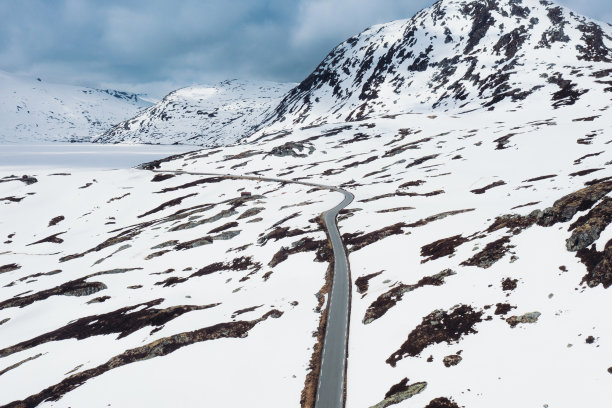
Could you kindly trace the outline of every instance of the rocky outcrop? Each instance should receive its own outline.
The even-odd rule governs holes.
[[[475,309],[468,305],[459,305],[449,311],[440,310],[436,310],[423,318],[421,323],[408,335],[408,339],[402,345],[399,350],[393,353],[386,361],[390,365],[395,367],[398,361],[407,356],[413,357],[418,355],[426,348],[430,345],[445,342],[449,344],[457,342],[465,335],[477,333],[474,327],[476,324],[482,321],[483,312]]]
[[[602,201],[585,215],[578,218],[569,228],[572,234],[566,242],[566,246],[568,251],[574,252],[587,247],[597,240],[602,232],[612,221],[612,199],[608,197],[604,197]]]
[[[521,316],[512,316],[506,319],[506,322],[513,328],[520,324],[531,324],[536,323],[541,315],[541,313],[536,311],[537,312],[532,312],[526,313]]]
[[[374,405],[369,408],[385,408],[397,404],[418,394],[424,391],[427,386],[427,382],[419,382],[412,384],[407,384],[408,380],[409,379],[405,378],[398,384],[394,385],[386,395],[384,400],[375,405]]]

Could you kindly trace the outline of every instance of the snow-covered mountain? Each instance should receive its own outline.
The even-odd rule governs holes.
[[[177,90],[164,97],[162,101],[142,112],[138,115],[117,125],[95,139],[96,142],[108,143],[190,144],[204,146],[216,146],[230,144],[251,133],[280,101],[284,94],[296,84],[288,84],[268,82],[255,82],[228,80],[211,87],[205,86],[193,86]]]
[[[49,83],[43,80],[25,78],[0,71],[0,143],[14,143],[52,141],[88,141],[94,136],[151,105],[134,94],[114,90],[100,89]]]
[[[612,74],[610,70],[612,39],[612,27],[575,14],[569,10],[545,0],[487,0],[473,1],[441,0],[409,19],[374,26],[340,44],[323,61],[314,72],[287,95],[267,122],[278,127],[287,127],[357,120],[372,116],[405,112],[450,111],[457,112],[479,108],[496,108],[513,109],[525,104],[547,104],[555,107],[592,100],[592,95],[612,91]]]

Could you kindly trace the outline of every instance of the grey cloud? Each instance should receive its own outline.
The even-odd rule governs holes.
[[[181,86],[197,82],[211,82],[231,77],[267,79],[281,81],[301,81],[335,45],[371,25],[412,16],[417,11],[432,4],[433,0],[234,0],[224,2],[216,0],[184,0],[173,2],[162,0],[104,0],[25,0],[0,2],[0,69],[45,77],[51,80],[97,86],[101,84],[131,84],[140,90],[147,83]],[[607,0],[593,0],[587,3],[580,0],[560,0],[579,12],[601,19],[612,14],[612,4]]]

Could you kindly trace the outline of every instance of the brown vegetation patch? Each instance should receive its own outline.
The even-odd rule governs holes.
[[[378,213],[392,213],[396,212],[412,210],[416,208],[413,207],[396,207],[398,208],[393,208],[382,210],[375,211]]]
[[[449,211],[433,215],[410,224],[405,225],[408,227],[420,227],[428,224],[435,221],[446,218],[446,217],[460,214],[473,211],[476,209],[463,209],[459,210]]]
[[[1,266],[0,267],[0,274],[9,272],[20,269],[21,267],[21,266],[15,263],[10,263],[12,264],[8,264]]]
[[[269,267],[274,267],[287,259],[291,255],[304,252],[316,251],[315,258],[315,262],[327,262],[332,256],[333,252],[327,241],[328,240],[316,240],[310,237],[306,237],[292,243],[291,247],[283,247],[276,253],[268,264]]]
[[[511,311],[512,309],[516,309],[516,306],[511,306],[510,304],[506,303],[496,303],[496,308],[494,312],[495,315],[505,315]]]
[[[534,182],[551,178],[557,177],[557,175],[543,175],[545,176],[541,176],[526,180],[523,181],[523,183],[532,182]]]
[[[48,227],[51,227],[56,225],[60,222],[64,220],[65,218],[64,216],[60,215],[61,216],[57,216],[51,219],[48,224]]]
[[[142,218],[152,214],[156,213],[165,209],[173,206],[180,205],[184,199],[197,195],[199,193],[194,193],[180,197],[174,199],[161,204],[153,209],[142,214],[137,217],[138,218]]]
[[[531,202],[524,204],[516,206],[511,208],[511,210],[513,210],[530,206],[536,205],[540,203],[540,201],[536,201],[538,202]]]
[[[410,168],[416,166],[417,166],[423,163],[434,159],[438,157],[440,155],[438,154],[434,154],[432,155],[428,155],[414,160],[406,166],[406,168]]]
[[[208,232],[209,234],[218,233],[226,230],[230,228],[237,227],[239,224],[236,222],[229,222],[213,229]]]
[[[207,309],[219,305],[219,303],[202,306],[174,306],[164,309],[157,309],[153,307],[162,303],[165,299],[157,299],[148,302],[122,308],[112,312],[80,318],[60,328],[12,346],[0,350],[0,357],[5,357],[14,353],[23,351],[40,345],[49,342],[71,339],[83,340],[90,337],[118,333],[118,340],[148,326],[162,326],[168,322],[190,311]]]
[[[258,270],[261,268],[261,264],[257,262],[253,262],[252,257],[238,257],[227,263],[217,262],[206,266],[193,273],[189,278],[208,275],[216,272],[223,271],[243,271],[249,269]]]
[[[250,217],[258,214],[262,211],[266,209],[262,207],[254,207],[249,209],[248,209],[245,211],[237,218],[238,220]]]
[[[355,284],[357,288],[357,292],[361,294],[365,294],[367,292],[369,285],[369,280],[381,274],[384,271],[381,271],[366,275],[360,277],[355,280]]]
[[[381,295],[368,307],[362,320],[364,324],[368,324],[381,317],[390,309],[395,306],[398,302],[402,300],[404,294],[424,286],[440,286],[444,284],[444,279],[455,274],[455,272],[449,269],[447,269],[435,275],[424,277],[415,284],[408,285],[401,283]]]
[[[459,406],[451,399],[449,399],[445,397],[441,397],[431,400],[430,403],[424,408],[459,408]]]
[[[254,311],[259,308],[263,306],[264,305],[258,305],[260,306],[255,306],[238,310],[234,312],[231,316],[232,319],[242,314]]]
[[[9,197],[0,198],[0,201],[17,202],[17,203],[22,201],[25,197],[21,197],[7,196]]]
[[[299,228],[293,229],[288,228],[290,227],[276,227],[271,231],[261,236],[257,240],[257,244],[262,245],[262,246],[266,244],[268,240],[273,239],[277,241],[284,238],[292,237],[306,234],[311,231],[306,231]]]
[[[160,182],[172,178],[176,176],[173,174],[161,174],[157,173],[151,180],[151,182]]]
[[[495,220],[486,230],[488,234],[506,227],[513,235],[517,235],[524,230],[536,223],[541,212],[536,210],[526,216],[523,216],[515,214],[499,216]]]
[[[509,245],[511,237],[505,236],[486,245],[485,248],[467,260],[461,263],[461,265],[468,266],[475,266],[486,269],[502,258],[510,249],[514,248],[514,245]]]
[[[57,296],[61,295],[68,296],[86,296],[98,292],[107,288],[107,286],[100,282],[86,282],[84,277],[76,280],[70,281],[56,287],[38,292],[30,295],[20,296],[14,297],[0,302],[0,310],[7,308],[16,307],[22,308],[38,301],[44,300],[52,296]]]
[[[421,180],[415,180],[417,181],[412,181],[406,182],[398,186],[398,188],[402,188],[417,187],[426,183],[425,181]]]
[[[473,327],[478,323],[482,321],[483,312],[474,309],[468,305],[460,305],[455,307],[448,312],[443,310],[436,310],[423,318],[421,323],[409,334],[406,342],[385,361],[393,367],[396,367],[397,362],[407,356],[417,356],[429,345],[441,343],[445,342],[449,344],[457,342],[465,335],[478,332]]]
[[[604,250],[601,252],[597,251],[595,244],[590,248],[585,248],[578,250],[576,255],[586,267],[587,273],[582,279],[581,283],[586,283],[589,287],[594,288],[600,284],[606,289],[612,286],[612,239],[606,243]]]
[[[504,185],[506,185],[507,184],[503,181],[502,180],[495,182],[481,188],[478,188],[470,191],[473,193],[476,194],[482,194],[486,192],[488,190],[492,188]]]
[[[583,176],[602,170],[604,170],[604,168],[597,168],[595,169],[588,169],[572,173],[571,173],[568,175],[572,177],[577,176]]]
[[[342,234],[342,239],[349,252],[354,252],[364,247],[390,236],[395,235],[403,234],[403,228],[407,227],[406,223],[401,222],[390,226],[388,226],[372,232],[364,234],[363,232],[349,233]]]
[[[156,192],[157,193],[165,193],[175,191],[192,187],[197,186],[202,184],[217,183],[223,181],[225,177],[208,177],[183,184],[178,186],[172,187],[168,187]]]
[[[136,362],[167,355],[179,349],[195,343],[222,338],[241,338],[246,337],[248,333],[254,326],[270,317],[275,318],[281,317],[283,313],[277,310],[272,310],[258,319],[251,321],[242,321],[223,323],[193,331],[185,332],[162,338],[142,346],[128,350],[112,358],[105,363],[93,368],[71,375],[59,383],[49,387],[36,394],[32,395],[21,401],[16,401],[9,403],[4,407],[13,408],[35,407],[45,401],[57,401],[66,394],[82,385],[87,381],[103,374],[113,369]]]
[[[449,368],[449,367],[458,365],[462,360],[461,356],[454,354],[456,355],[449,355],[444,357],[443,359],[443,363],[445,367]]]
[[[28,246],[35,245],[45,243],[51,243],[60,244],[64,242],[65,241],[58,236],[66,233],[66,231],[64,231],[47,237],[35,242],[25,245]]]
[[[465,238],[461,235],[458,235],[450,237],[441,239],[433,242],[429,244],[425,245],[421,248],[421,256],[427,258],[421,261],[421,263],[425,263],[429,261],[437,259],[442,257],[451,255],[455,253],[455,249],[464,243],[469,242],[469,238]]]

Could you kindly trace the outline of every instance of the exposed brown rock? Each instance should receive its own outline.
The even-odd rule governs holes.
[[[571,220],[577,212],[588,210],[598,201],[606,195],[612,190],[612,181],[601,182],[574,192],[563,197],[555,202],[552,207],[545,209],[537,222],[538,225],[548,227],[560,222],[566,222]]]
[[[537,312],[533,312],[527,313],[521,316],[512,316],[506,319],[506,322],[513,328],[520,324],[529,324],[536,323],[541,314],[542,313],[535,311]]]
[[[465,335],[478,332],[473,327],[478,323],[482,321],[483,312],[474,309],[468,305],[459,305],[452,309],[448,312],[443,310],[436,310],[423,318],[421,323],[408,335],[408,339],[402,345],[399,350],[393,353],[386,361],[390,365],[395,367],[398,361],[407,356],[417,356],[429,345],[445,342],[449,344],[453,342],[457,342]]]
[[[612,199],[608,197],[604,197],[602,201],[593,208],[585,215],[578,218],[575,222],[570,225],[569,230],[573,232],[569,239],[567,239],[566,244],[567,250],[574,252],[587,247],[593,243],[599,238],[600,234],[612,221]]]

